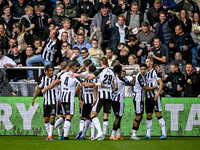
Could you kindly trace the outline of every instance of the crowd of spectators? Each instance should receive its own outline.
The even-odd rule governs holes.
[[[31,66],[42,66],[50,64],[57,66],[63,61],[75,61],[78,67],[82,66],[84,60],[90,59],[96,67],[100,67],[99,62],[102,57],[107,56],[110,68],[118,64],[124,67],[133,67],[133,70],[126,71],[126,75],[131,75],[133,71],[139,72],[139,63],[144,63],[146,58],[153,58],[155,67],[162,75],[165,85],[166,96],[197,96],[200,94],[199,87],[200,47],[200,16],[198,4],[191,0],[179,0],[179,2],[172,0],[75,0],[0,0],[0,67]],[[18,70],[17,73],[12,70],[7,70],[6,74],[9,80],[14,82],[33,81],[35,76],[32,70]],[[21,85],[22,95],[27,97],[27,89],[25,85]],[[185,91],[184,95],[181,91]]]

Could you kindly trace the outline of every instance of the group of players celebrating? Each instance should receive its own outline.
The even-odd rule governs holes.
[[[140,64],[140,72],[135,76],[133,81],[129,82],[129,80],[121,76],[122,68],[119,64],[113,68],[114,72],[108,68],[108,61],[106,57],[102,57],[100,63],[102,68],[97,70],[90,59],[84,60],[83,66],[77,70],[76,62],[64,62],[60,64],[61,70],[57,75],[53,74],[55,68],[51,65],[44,66],[45,75],[40,77],[39,83],[35,89],[34,97],[32,101],[33,106],[36,98],[41,91],[43,94],[44,99],[43,106],[43,112],[46,130],[48,134],[47,140],[53,140],[52,135],[55,128],[58,128],[59,139],[69,140],[68,134],[71,126],[71,121],[74,115],[75,99],[75,93],[77,92],[79,100],[79,106],[81,109],[80,130],[76,138],[78,140],[85,140],[85,133],[90,125],[91,131],[91,140],[104,140],[108,125],[108,114],[111,113],[111,107],[112,107],[116,118],[114,122],[110,140],[123,140],[120,134],[120,124],[124,109],[125,85],[134,86],[133,95],[133,101],[135,108],[135,114],[136,116],[133,124],[131,140],[141,140],[137,135],[138,129],[144,113],[144,97],[146,93],[145,105],[147,116],[146,124],[147,132],[146,136],[142,139],[151,139],[152,118],[153,110],[155,110],[156,118],[157,116],[162,133],[160,139],[167,139],[165,128],[165,122],[161,114],[161,104],[160,93],[163,87],[163,82],[159,73],[153,67],[153,60],[147,57],[145,64]],[[97,116],[103,106],[103,131],[100,122]],[[62,133],[62,124],[64,121],[64,133]],[[55,123],[55,116],[58,115],[58,119]]]

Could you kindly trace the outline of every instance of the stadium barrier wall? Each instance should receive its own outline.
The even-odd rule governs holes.
[[[43,113],[43,98],[39,96],[36,100],[35,107],[31,106],[32,97],[0,97],[0,135],[36,135],[40,136],[47,135],[44,124]],[[200,98],[162,98],[162,108],[163,110],[162,115],[165,120],[167,136],[200,136]],[[124,113],[121,124],[121,134],[124,136],[130,136],[132,132],[132,127],[133,121],[135,117],[134,108],[132,98],[126,96],[125,101],[125,106]],[[80,117],[78,105],[78,99],[76,96],[75,110],[75,114],[72,120],[71,127],[70,135],[75,136],[79,131],[79,125]],[[153,118],[152,136],[161,136],[161,130],[157,119],[154,113]],[[146,133],[146,116],[145,113],[139,129],[138,135],[143,137]],[[109,124],[108,128],[107,135],[110,135],[112,130],[112,126],[115,118],[113,113],[113,111],[109,117]],[[99,117],[101,122],[103,121],[102,112],[100,112]],[[54,135],[57,135],[57,128],[54,132]],[[86,134],[89,135],[90,133],[90,128]]]

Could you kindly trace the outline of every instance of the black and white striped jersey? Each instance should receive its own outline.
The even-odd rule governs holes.
[[[57,51],[56,46],[56,41],[53,41],[49,38],[45,47],[42,53],[42,58],[46,59],[44,60],[53,61],[54,60],[54,56]]]
[[[113,97],[112,101],[114,101],[122,103],[124,102],[125,92],[125,85],[129,85],[129,80],[124,77],[120,76],[116,76],[115,79],[116,81],[114,82],[118,83],[118,90],[114,93],[116,93],[115,96],[116,97]]]
[[[61,95],[61,83],[59,83],[58,86],[58,90],[59,100],[61,97],[60,98]],[[65,73],[65,72],[60,71],[60,72],[57,73],[57,78],[59,79],[61,75]]]
[[[95,99],[94,94],[94,87],[86,87],[82,86],[81,96],[82,98],[83,104],[92,104],[93,103]],[[83,80],[83,82],[97,83],[97,79],[96,78],[92,80],[81,79]],[[85,72],[80,73],[83,75],[91,75],[89,72],[85,71]]]
[[[145,76],[145,80],[146,80],[147,87],[154,87],[158,86],[158,80],[162,79],[162,78],[160,74],[157,70],[153,69],[152,68],[149,72],[147,69]],[[154,97],[158,91],[158,89],[156,89],[152,91],[147,91],[146,93],[146,97],[149,98],[154,98]]]
[[[140,72],[138,73],[137,74],[135,78],[135,85],[133,89],[133,96],[134,100],[139,101],[143,100],[142,101],[145,99],[143,99],[144,97],[145,92],[143,88],[146,84],[145,77],[146,76],[143,76]]]
[[[80,85],[80,83],[78,79],[76,78],[71,77],[72,72],[68,71],[70,72],[66,72],[63,74],[58,78],[61,82],[61,102],[73,102],[75,101],[75,97],[76,87],[78,85]]]
[[[103,83],[106,85],[104,86],[99,86],[98,89],[98,95],[99,97],[97,98],[106,99],[110,99],[111,101],[112,97],[112,85],[114,82],[114,78],[115,76],[112,70],[108,68],[102,68],[98,70],[93,74],[97,77],[97,82]]]
[[[47,90],[43,95],[43,104],[46,105],[52,105],[56,104],[56,102],[58,98],[58,87],[57,85],[55,86],[51,89]],[[41,79],[39,86],[41,88],[45,88],[50,84],[58,78],[56,77],[58,76],[54,75],[50,78],[47,77],[49,76],[43,76]]]

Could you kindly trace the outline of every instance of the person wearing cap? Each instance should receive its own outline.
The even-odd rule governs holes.
[[[17,64],[17,68],[18,67],[26,66],[25,60],[27,59],[23,57],[26,55],[22,55],[22,52],[21,54],[18,48],[18,45],[16,43],[12,45],[12,54],[7,56],[9,57]],[[27,71],[22,69],[23,70],[7,70],[8,78],[10,81],[11,82],[24,82],[25,79],[26,81]],[[19,91],[21,91],[21,95],[24,96],[28,96],[28,92],[27,85],[25,84],[15,84],[11,85],[13,89],[17,96],[21,96],[19,95]]]
[[[100,11],[96,14],[95,15],[90,26],[90,33],[93,33],[93,28],[94,26],[98,27],[99,26],[103,36],[104,42],[102,44],[102,49],[105,50],[105,48],[109,46],[110,38],[108,30],[108,28],[114,27],[116,22],[117,22],[117,18],[116,15],[115,15],[111,12],[106,4],[102,4],[104,5],[101,5],[101,11]],[[99,35],[98,32],[96,32],[96,35],[99,39]]]
[[[106,4],[108,6],[109,10],[111,10],[113,13],[113,9],[114,5],[112,4],[111,3],[109,0],[99,0],[99,2],[97,2],[94,6],[95,13],[96,13],[101,9],[101,5]]]

